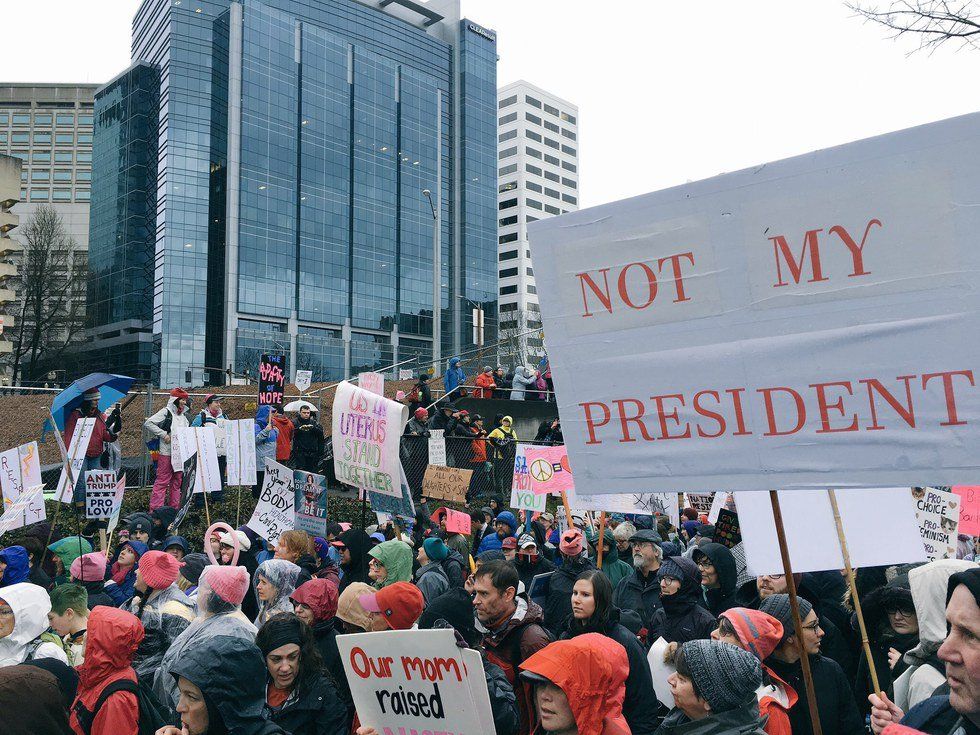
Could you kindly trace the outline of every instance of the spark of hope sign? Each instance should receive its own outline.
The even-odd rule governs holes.
[[[479,724],[492,721],[488,698],[476,698],[473,691],[480,687],[486,692],[485,676],[480,658],[472,657],[465,660],[450,629],[389,631],[338,636],[337,643],[361,726],[374,728],[380,735],[402,735],[413,732],[452,735],[473,735],[486,731]]]
[[[564,436],[580,494],[622,493],[638,487],[652,491],[803,489],[970,483],[980,474],[980,383],[980,341],[963,339],[980,322],[980,292],[974,283],[980,260],[974,234],[980,229],[980,114],[971,114],[536,222],[528,226],[537,286]]]
[[[332,437],[335,473],[339,482],[373,492],[398,497],[402,496],[399,481],[400,464],[399,453],[400,439],[408,419],[408,407],[344,381],[337,387],[332,410]]]

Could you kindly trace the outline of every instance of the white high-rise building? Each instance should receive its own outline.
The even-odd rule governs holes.
[[[578,106],[525,81],[520,80],[498,89],[498,266],[500,355],[502,364],[512,368],[519,364],[537,363],[537,358],[545,354],[541,331],[541,317],[527,236],[527,223],[578,209]]]

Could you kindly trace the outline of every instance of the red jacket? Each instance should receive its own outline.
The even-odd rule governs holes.
[[[475,379],[476,388],[473,392],[473,397],[480,399],[489,399],[493,397],[493,390],[496,386],[492,373],[482,373]]]
[[[76,735],[85,735],[77,716],[76,708],[79,704],[91,712],[105,687],[119,680],[126,679],[136,682],[137,677],[130,663],[144,637],[144,627],[135,615],[121,609],[97,605],[88,617],[84,663],[77,670],[79,681],[77,695],[71,709],[70,724]],[[134,693],[121,691],[111,695],[96,715],[90,735],[138,735],[139,707]]]
[[[277,461],[282,462],[288,461],[291,455],[293,434],[295,426],[292,420],[284,416],[273,415],[272,421],[275,427],[278,431],[276,441],[277,445],[276,456]]]
[[[622,713],[622,707],[625,696],[625,681],[630,668],[625,647],[605,636],[597,633],[588,633],[573,638],[555,642],[528,658],[522,665],[522,669],[542,676],[563,690],[573,714],[579,733],[594,735],[632,735]],[[539,726],[534,733],[543,733]]]
[[[92,458],[101,456],[104,450],[104,443],[114,441],[116,437],[110,433],[100,411],[95,416],[96,421],[85,456]],[[79,409],[74,409],[66,420],[64,438],[66,447],[69,447],[76,424],[82,415]]]

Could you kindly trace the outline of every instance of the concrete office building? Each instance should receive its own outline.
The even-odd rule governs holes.
[[[333,0],[314,4],[297,0],[144,0],[133,22],[132,66],[97,92],[89,295],[94,351],[108,368],[166,385],[225,381],[225,368],[255,373],[261,352],[287,353],[289,370],[312,369],[316,380],[331,380],[416,357],[424,364],[474,347],[473,309],[484,310],[486,342],[496,341],[495,155],[496,41],[494,32],[460,17],[458,0]]]
[[[539,219],[577,210],[579,199],[578,158],[578,107],[571,103],[525,81],[521,80],[498,89],[498,253],[500,357],[502,364],[510,366],[536,362],[545,352],[540,330],[542,325],[527,234],[527,224]]]
[[[20,198],[22,161],[16,157],[0,154],[0,319],[2,319],[3,332],[0,336],[0,359],[11,353],[13,346],[9,338],[9,330],[14,326],[15,303],[15,293],[10,287],[10,281],[17,277],[17,257],[22,249],[15,239],[11,238],[12,231],[19,225],[19,217],[13,210]],[[5,383],[9,373],[5,369],[0,372],[0,382]]]

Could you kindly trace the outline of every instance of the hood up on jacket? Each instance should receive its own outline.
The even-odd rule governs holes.
[[[301,570],[299,566],[287,560],[274,558],[267,560],[258,566],[253,577],[253,585],[257,599],[260,599],[259,606],[259,619],[264,620],[266,612],[272,610],[286,610],[291,611],[291,605],[288,605],[288,599],[296,589],[296,582]],[[260,576],[266,579],[276,590],[276,594],[273,599],[262,602],[258,595],[257,585]]]
[[[657,576],[658,581],[666,576],[677,578],[682,582],[678,591],[673,595],[660,595],[662,606],[669,612],[695,604],[702,599],[701,574],[695,562],[687,557],[679,556],[665,559],[658,571]]]
[[[313,613],[315,623],[327,621],[335,617],[338,609],[338,586],[329,580],[318,578],[314,578],[299,586],[290,597],[291,602],[308,606]]]
[[[70,568],[71,564],[79,557],[85,554],[91,553],[93,549],[89,541],[79,536],[70,536],[61,539],[51,544],[48,549],[59,557],[67,573]]]
[[[4,735],[71,735],[72,731],[67,720],[65,702],[54,674],[34,666],[0,667],[0,711],[18,714],[14,717],[5,718]]]
[[[371,549],[368,554],[384,565],[387,575],[383,583],[375,583],[374,586],[381,589],[397,582],[412,582],[412,551],[408,544],[399,540],[390,540],[382,543]]]
[[[706,556],[715,568],[718,576],[719,588],[714,591],[724,597],[732,596],[735,592],[737,583],[737,567],[735,558],[731,551],[722,544],[711,542],[699,546],[692,554],[692,559],[696,564],[702,556]]]
[[[49,627],[47,616],[51,609],[51,605],[47,590],[37,585],[24,582],[0,588],[0,599],[7,603],[14,615],[14,627],[10,635],[0,639],[0,667],[22,663],[27,654],[29,644]]]
[[[588,633],[576,637],[551,643],[525,660],[521,667],[523,671],[543,678],[561,688],[566,695],[579,732],[594,734],[603,732],[605,723],[610,721],[629,733],[622,711],[625,694],[625,683],[629,668],[626,650],[622,645],[599,633]]]
[[[940,559],[910,570],[909,581],[919,627],[919,644],[905,654],[905,661],[911,665],[925,663],[935,654],[947,635],[947,627],[945,615],[948,580],[953,574],[977,567],[976,563],[963,560],[947,559]]]
[[[131,667],[133,658],[145,636],[143,625],[136,616],[125,610],[104,606],[96,606],[90,614],[87,624],[85,658],[83,664],[77,669],[81,688],[91,688],[115,673]]]
[[[272,405],[265,404],[258,407],[256,411],[254,427],[254,432],[256,436],[266,428],[269,422],[270,415],[272,412]],[[273,427],[266,441],[275,441],[278,436],[278,430]]]
[[[0,554],[0,562],[7,564],[0,582],[0,588],[27,581],[30,575],[29,554],[23,546],[16,545],[5,548]]]

